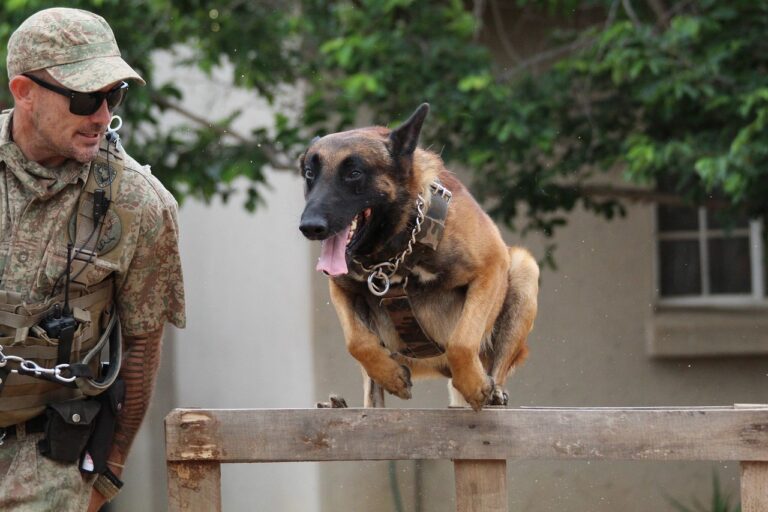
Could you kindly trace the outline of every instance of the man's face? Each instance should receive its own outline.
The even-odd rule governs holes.
[[[104,100],[96,112],[87,116],[74,115],[69,110],[69,98],[35,85],[34,98],[31,114],[31,118],[35,131],[37,149],[47,152],[47,157],[53,159],[59,157],[63,159],[73,159],[82,163],[88,163],[97,156],[101,139],[110,123],[111,115]],[[62,86],[45,72],[38,77],[54,85]],[[114,87],[116,83],[104,87],[101,91],[107,91]]]

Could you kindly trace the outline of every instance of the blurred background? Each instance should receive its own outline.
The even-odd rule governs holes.
[[[425,100],[432,106],[420,143],[438,154],[466,182],[500,226],[508,244],[528,246],[542,265],[539,317],[530,338],[531,356],[509,381],[510,406],[642,406],[765,403],[768,380],[768,267],[765,227],[768,191],[768,2],[698,0],[473,0],[243,1],[91,0],[66,3],[102,14],[113,27],[124,58],[142,74],[149,86],[130,88],[121,136],[130,154],[148,164],[181,203],[182,254],[186,284],[188,328],[167,330],[160,377],[151,409],[129,459],[123,492],[108,508],[113,511],[166,510],[163,417],[174,407],[239,408],[304,408],[338,392],[354,407],[363,404],[360,371],[346,350],[324,278],[313,270],[319,246],[302,238],[297,228],[304,197],[296,159],[311,137],[366,124],[397,125]],[[738,497],[738,463],[538,461],[509,462],[510,510],[532,512],[734,510]],[[454,509],[451,461],[223,465],[223,510],[324,512],[351,511],[437,512]],[[0,63],[10,34],[29,14],[59,2],[10,0],[0,6]],[[445,407],[448,401],[444,381],[417,382],[411,402],[387,396],[388,407]],[[7,87],[1,87],[0,107],[12,107]],[[715,502],[729,494],[731,504],[717,510]]]

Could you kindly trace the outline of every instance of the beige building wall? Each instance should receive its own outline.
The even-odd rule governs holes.
[[[530,358],[508,382],[511,406],[618,406],[729,405],[735,403],[765,403],[768,378],[768,358],[757,357],[653,359],[647,354],[647,325],[654,320],[654,214],[651,206],[631,206],[627,218],[606,222],[580,210],[569,216],[569,225],[555,235],[557,270],[543,269],[539,313],[530,341]],[[726,490],[738,497],[738,463],[583,461],[518,461],[508,463],[510,510],[532,512],[615,512],[672,511],[668,496],[690,505],[693,496],[706,503],[711,499],[713,472],[717,472]],[[344,348],[340,329],[329,301],[324,277],[315,275],[315,362],[318,398],[331,391],[341,393],[356,407],[362,404],[359,371]],[[323,512],[347,510],[388,511],[395,510],[388,462],[378,463],[333,463],[320,473]],[[396,471],[404,512],[434,512],[452,510],[454,489],[451,461],[396,462]],[[446,407],[447,399],[444,381],[416,382],[413,400],[408,403],[391,396],[386,397],[388,407]],[[540,259],[544,248],[543,240],[522,240]],[[511,245],[522,241],[508,231],[504,236]],[[757,311],[751,318],[754,323],[766,313]]]

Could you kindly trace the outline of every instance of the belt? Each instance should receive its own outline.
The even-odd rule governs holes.
[[[41,414],[25,422],[15,425],[11,425],[0,430],[2,439],[8,439],[16,437],[20,431],[28,434],[44,432],[47,418],[45,414]]]

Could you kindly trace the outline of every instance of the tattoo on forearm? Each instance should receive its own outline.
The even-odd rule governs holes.
[[[125,338],[126,354],[122,366],[121,375],[126,385],[126,392],[124,405],[118,420],[114,440],[114,445],[125,458],[148,409],[160,361],[162,333],[162,329],[143,336]]]

